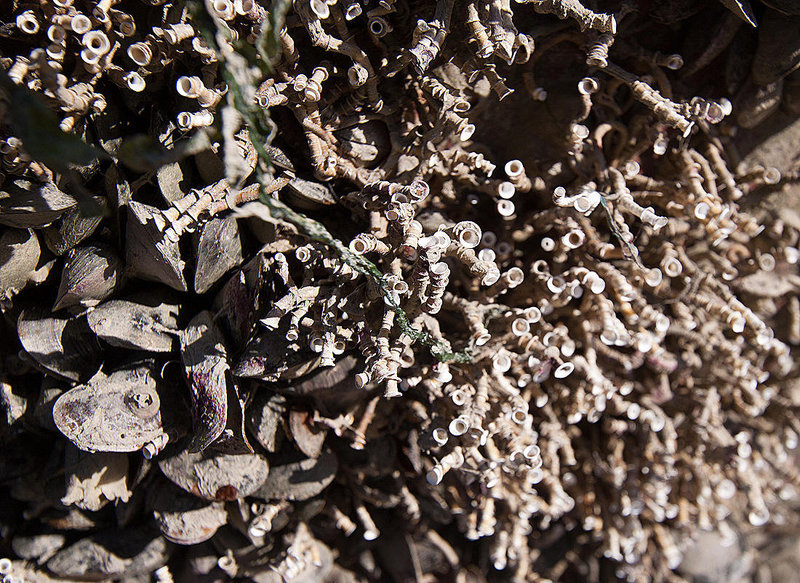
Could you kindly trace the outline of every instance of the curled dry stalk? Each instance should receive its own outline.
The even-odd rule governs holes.
[[[352,253],[343,243],[332,235],[322,224],[291,208],[274,196],[267,194],[270,181],[270,158],[265,146],[271,142],[275,132],[266,130],[271,126],[268,109],[257,107],[254,99],[255,85],[252,72],[253,68],[260,68],[267,72],[271,71],[280,46],[279,36],[290,2],[284,0],[274,3],[265,26],[256,42],[257,52],[243,43],[232,43],[226,27],[219,19],[208,13],[204,4],[196,0],[189,4],[197,27],[205,39],[218,55],[221,74],[229,89],[229,107],[235,109],[247,126],[251,141],[258,155],[258,163],[255,170],[260,190],[260,200],[267,208],[271,217],[291,223],[311,239],[327,246],[355,271],[373,280],[378,286],[387,305],[396,315],[398,325],[404,334],[429,348],[431,355],[442,363],[466,363],[472,361],[471,350],[453,351],[425,330],[417,330],[411,324],[407,315],[394,298],[391,290],[380,270],[364,256]]]

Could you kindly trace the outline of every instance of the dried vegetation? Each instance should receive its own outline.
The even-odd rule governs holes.
[[[781,105],[790,116],[800,114],[800,17],[793,1],[656,2],[331,0],[174,2],[45,0],[7,3],[0,13],[3,177],[0,198],[0,286],[2,321],[0,504],[1,570],[10,580],[241,581],[678,581],[682,553],[698,530],[716,530],[732,541],[743,525],[788,524],[799,478],[792,454],[800,436],[796,367],[788,346],[800,342],[798,225],[759,201],[795,180],[795,169],[747,165],[737,155],[736,135],[760,124]]]

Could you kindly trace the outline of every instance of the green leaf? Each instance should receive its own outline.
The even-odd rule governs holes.
[[[40,96],[27,88],[14,84],[5,72],[0,70],[0,86],[9,94],[9,109],[6,119],[13,131],[22,141],[26,152],[35,160],[44,164],[56,172],[66,173],[71,165],[88,165],[103,154],[73,134],[67,133],[60,129],[57,116]]]
[[[207,131],[198,131],[188,140],[180,142],[172,149],[167,149],[152,137],[144,134],[135,135],[125,139],[119,148],[118,155],[120,162],[135,171],[144,172],[154,171],[167,164],[178,161],[207,149],[211,146]]]

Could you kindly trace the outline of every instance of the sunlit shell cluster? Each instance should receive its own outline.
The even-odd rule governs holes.
[[[793,454],[800,438],[797,369],[789,346],[800,344],[799,222],[759,201],[798,179],[796,169],[742,163],[735,140],[779,109],[797,116],[800,15],[790,2],[596,2],[572,0],[414,2],[403,0],[192,1],[42,0],[0,8],[0,94],[2,109],[0,218],[0,304],[2,311],[0,479],[6,499],[0,530],[9,552],[0,569],[9,580],[252,581],[679,581],[682,556],[698,530],[714,530],[733,543],[743,527],[791,522],[798,476]]]

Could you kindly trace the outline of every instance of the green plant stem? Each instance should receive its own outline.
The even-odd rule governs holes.
[[[341,257],[344,262],[357,272],[373,279],[378,285],[388,306],[396,313],[397,322],[402,332],[414,340],[428,347],[433,357],[442,362],[466,363],[472,360],[470,351],[453,352],[442,342],[435,339],[425,330],[420,331],[412,327],[407,315],[395,300],[379,269],[365,257],[352,253],[341,241],[337,239],[320,223],[292,209],[273,196],[266,194],[265,189],[269,179],[267,175],[269,156],[265,147],[269,137],[264,135],[263,128],[269,124],[266,109],[259,109],[245,98],[245,92],[238,80],[245,71],[231,71],[223,54],[216,42],[216,36],[208,26],[209,21],[219,30],[219,24],[206,11],[202,5],[203,18],[196,20],[207,25],[199,27],[210,46],[214,47],[220,60],[220,69],[230,93],[230,101],[248,126],[252,143],[259,157],[259,163],[256,172],[260,187],[260,200],[269,210],[272,216],[292,223],[311,239],[329,246]],[[279,35],[289,4],[283,0],[270,12],[267,25],[256,44],[263,66],[271,71],[280,45]],[[245,51],[237,50],[238,57],[245,59]],[[201,4],[195,1],[192,8],[197,11]]]

